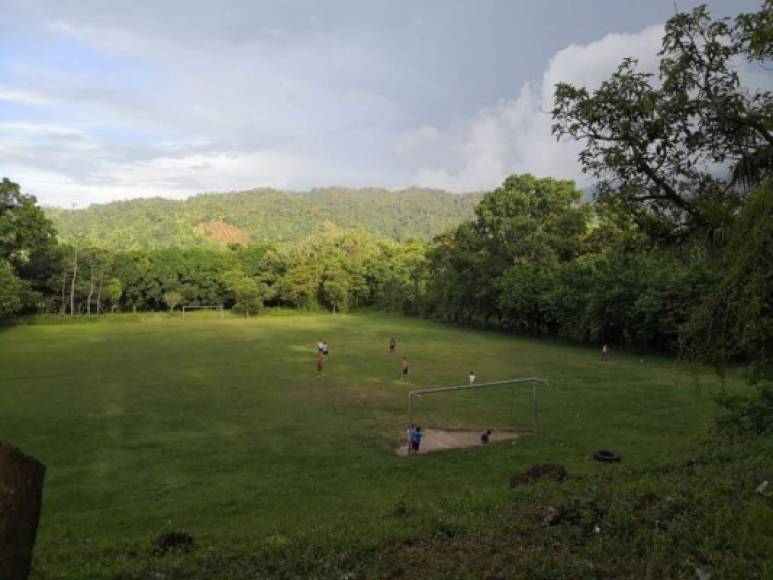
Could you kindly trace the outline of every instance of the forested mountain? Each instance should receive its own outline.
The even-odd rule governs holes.
[[[228,243],[292,241],[324,231],[330,223],[342,228],[359,228],[400,241],[412,238],[427,240],[473,216],[473,206],[481,199],[482,193],[454,194],[442,191],[416,188],[397,191],[373,188],[363,189],[325,188],[302,193],[264,189],[218,194],[202,194],[182,201],[154,198],[115,202],[79,210],[47,208],[46,213],[53,222],[62,242],[73,242],[77,237],[87,244],[104,248],[125,250],[146,248],[208,246]]]

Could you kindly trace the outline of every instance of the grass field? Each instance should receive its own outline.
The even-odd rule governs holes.
[[[456,505],[459,526],[484,516],[512,492],[505,486],[509,475],[536,462],[563,462],[571,473],[590,474],[609,469],[589,457],[596,448],[613,448],[624,456],[621,471],[661,465],[689,455],[713,418],[711,395],[720,385],[711,373],[696,374],[671,359],[614,353],[608,364],[600,361],[596,350],[375,314],[341,315],[276,313],[256,318],[193,316],[183,320],[162,315],[115,316],[98,321],[68,323],[42,319],[0,331],[0,436],[48,465],[43,512],[36,551],[36,578],[106,577],[129,562],[100,569],[96,556],[116,545],[144,548],[159,531],[185,529],[201,543],[256,541],[284,542],[284,538],[301,538],[323,545],[350,534],[374,542],[410,536],[433,524],[446,507]],[[407,422],[407,392],[413,388],[464,383],[472,368],[482,381],[536,375],[550,381],[540,392],[540,434],[510,443],[444,452],[408,459],[393,454]],[[326,373],[318,379],[314,367],[316,341],[321,337],[332,345]],[[400,353],[411,360],[411,379],[405,382],[398,377]],[[416,516],[392,519],[387,516],[404,503],[414,506]],[[388,337],[398,337],[398,354],[387,353]],[[729,389],[745,389],[731,378]],[[448,413],[462,411],[445,402]]]

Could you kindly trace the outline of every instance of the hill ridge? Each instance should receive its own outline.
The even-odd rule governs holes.
[[[70,243],[78,239],[96,247],[117,250],[169,247],[224,246],[226,242],[218,242],[197,226],[204,222],[222,221],[246,233],[250,243],[289,242],[324,231],[324,222],[331,221],[343,228],[360,228],[377,235],[398,240],[414,238],[427,240],[473,216],[474,207],[484,193],[452,193],[436,189],[413,187],[395,190],[383,188],[348,188],[332,186],[299,191],[264,188],[224,192],[203,192],[182,200],[154,197],[112,201],[104,204],[93,204],[83,209],[43,208],[59,233],[61,242]]]

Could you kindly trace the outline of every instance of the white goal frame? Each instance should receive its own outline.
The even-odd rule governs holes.
[[[224,317],[223,305],[208,305],[194,306],[182,305],[182,318],[185,319],[186,310],[203,309],[208,309],[219,310],[220,318],[223,319]]]
[[[440,387],[412,390],[408,393],[409,401],[409,412],[410,424],[414,424],[414,413],[413,398],[417,395],[420,399],[423,396],[452,391],[486,388],[515,386],[524,385],[528,388],[530,385],[532,393],[532,426],[531,430],[518,430],[526,433],[537,434],[538,428],[538,408],[537,383],[548,384],[547,380],[536,377],[525,377],[527,378],[510,379],[492,382],[454,386]]]

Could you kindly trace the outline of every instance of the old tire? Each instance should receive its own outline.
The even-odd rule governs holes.
[[[593,458],[597,461],[607,463],[615,463],[621,461],[621,456],[614,452],[609,450],[602,450],[604,449],[596,451],[593,455]]]

